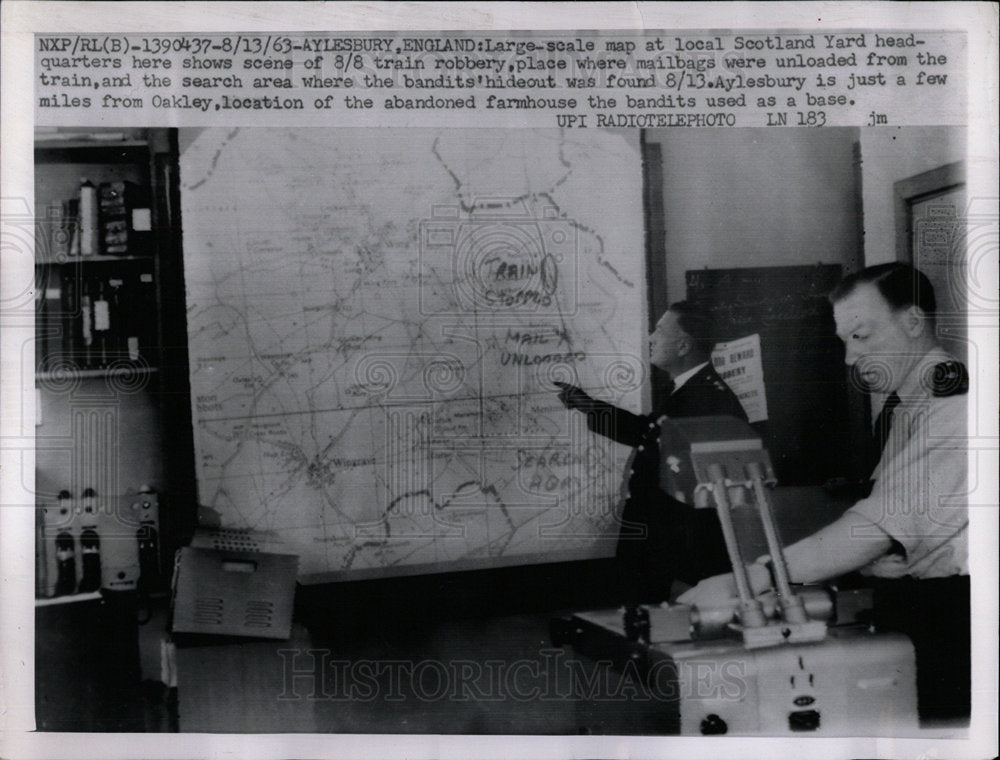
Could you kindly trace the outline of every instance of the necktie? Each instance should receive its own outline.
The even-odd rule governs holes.
[[[871,468],[873,473],[877,466],[889,437],[895,408],[900,404],[900,398],[894,390],[886,399],[876,420],[873,433],[874,437],[873,445],[878,447],[878,456],[874,460]],[[886,555],[897,555],[906,558],[906,550],[898,540],[892,538],[890,547],[887,551]]]
[[[883,452],[890,433],[895,408],[900,404],[900,398],[894,390],[886,399],[880,412],[875,422],[873,433],[873,451],[877,451],[878,456],[875,457],[871,468],[873,472]]]

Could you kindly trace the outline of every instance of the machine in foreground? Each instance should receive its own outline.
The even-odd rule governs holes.
[[[661,488],[676,498],[699,508],[716,508],[734,573],[737,598],[713,608],[669,604],[585,612],[552,621],[552,639],[556,646],[571,645],[576,652],[609,668],[602,681],[590,679],[585,730],[603,733],[626,732],[603,722],[600,701],[615,698],[613,687],[602,692],[599,687],[632,678],[632,701],[641,704],[627,732],[693,735],[766,735],[871,736],[911,734],[918,728],[914,648],[904,635],[872,632],[858,615],[863,593],[797,586],[790,584],[769,490],[775,483],[769,455],[751,426],[735,418],[707,417],[663,421],[661,439]],[[734,510],[757,510],[769,554],[774,588],[761,596],[753,596],[733,518]]]

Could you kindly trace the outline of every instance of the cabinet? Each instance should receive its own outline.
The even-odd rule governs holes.
[[[40,516],[68,493],[70,509],[78,511],[86,493],[95,492],[99,509],[146,488],[159,496],[158,550],[163,568],[195,517],[194,494],[177,175],[176,129],[117,130],[88,129],[38,133],[35,142],[35,229],[36,325],[34,355],[36,395],[36,502],[39,508],[39,541],[56,545]],[[91,183],[96,200],[104,207],[97,226],[98,245],[88,253],[67,243],[72,234],[70,199],[79,199],[82,179]],[[119,536],[102,536],[102,555],[109,539]]]
[[[135,601],[134,594],[91,594],[72,598],[61,604],[46,604],[36,608],[35,667],[35,689],[36,723],[38,731],[103,732],[138,732],[145,731]]]
[[[36,265],[36,327],[35,366],[39,381],[47,381],[128,373],[129,377],[156,372],[160,363],[157,348],[161,343],[159,270],[170,249],[160,250],[167,240],[153,233],[153,208],[156,146],[150,143],[150,132],[136,133],[93,132],[90,140],[62,140],[59,132],[38,136],[35,151]]]

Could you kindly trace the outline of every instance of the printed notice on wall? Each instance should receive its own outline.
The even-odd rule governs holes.
[[[759,334],[753,334],[731,341],[717,344],[712,352],[712,364],[721,377],[737,396],[751,423],[767,421],[768,415],[763,370],[761,361],[760,340]]]
[[[967,38],[965,32],[928,30],[853,30],[757,32],[644,30],[600,32],[406,32],[267,34],[38,34],[35,47],[35,110],[38,125],[123,125],[164,121],[183,126],[223,125],[237,119],[245,125],[356,126],[376,120],[383,126],[507,126],[589,128],[902,126],[925,123],[960,124],[966,118]]]

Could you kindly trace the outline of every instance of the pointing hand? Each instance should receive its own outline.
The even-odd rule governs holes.
[[[596,400],[578,387],[563,382],[555,381],[554,384],[560,388],[558,396],[559,400],[569,409],[575,409],[586,412],[594,408]]]

